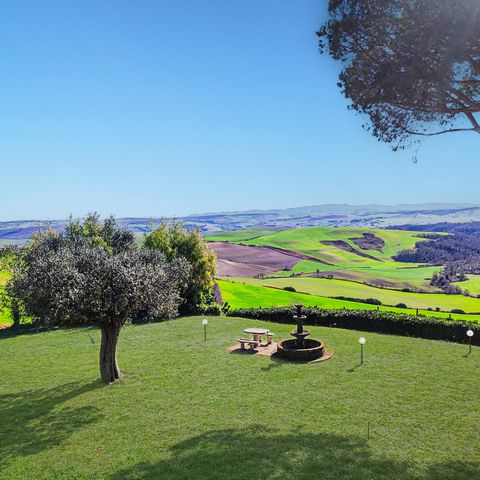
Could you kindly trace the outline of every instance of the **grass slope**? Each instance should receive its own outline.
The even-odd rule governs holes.
[[[235,243],[250,240],[259,237],[271,234],[276,232],[277,230],[270,229],[256,228],[250,228],[246,229],[243,229],[231,231],[213,232],[207,233],[204,238],[208,241],[214,241],[231,242]]]
[[[316,306],[327,309],[339,309],[343,308],[352,309],[377,309],[376,306],[363,303],[335,299],[314,295],[304,294],[297,292],[290,292],[274,288],[270,288],[249,283],[253,279],[240,279],[238,282],[218,280],[224,302],[228,302],[232,308],[249,308],[282,306],[286,306],[301,303],[307,306]],[[425,315],[448,319],[449,318],[471,321],[480,321],[480,315],[466,314],[449,314],[449,313],[424,310],[419,309],[419,313]],[[415,314],[417,309],[409,308],[405,309],[386,306],[380,306],[378,310]],[[271,280],[260,281],[264,284]],[[286,280],[285,284],[290,284]]]
[[[194,317],[158,324],[128,327],[121,333],[119,358],[126,378],[118,385],[104,386],[97,382],[99,335],[96,329],[79,329],[6,338],[0,337],[2,355],[0,370],[0,479],[96,480],[261,479],[296,480],[318,478],[329,480],[471,480],[480,478],[478,385],[477,374],[480,364],[480,350],[476,347],[468,358],[464,358],[465,346],[424,340],[368,334],[364,366],[358,366],[358,332],[311,328],[313,337],[322,338],[334,353],[333,359],[317,365],[290,364],[263,357],[229,354],[226,350],[247,326],[267,326],[281,338],[287,337],[291,326],[228,318],[209,318],[207,343],[202,340],[201,318]],[[367,424],[370,423],[371,438],[367,441]]]
[[[468,274],[468,280],[460,282],[455,282],[454,285],[456,285],[462,289],[463,290],[467,290],[472,294],[476,295],[480,295],[480,275]]]
[[[344,241],[357,250],[362,250],[350,239],[360,237],[365,232],[372,233],[384,240],[385,245],[381,252],[377,250],[368,250],[362,251],[380,260],[388,260],[393,255],[402,250],[413,248],[419,240],[417,232],[394,230],[354,229],[341,227],[337,228],[325,227],[310,227],[308,228],[286,230],[263,236],[244,242],[248,244],[271,246],[295,250],[336,264],[341,263],[369,263],[374,261],[343,250],[334,245],[326,245],[320,242],[325,241]]]
[[[348,281],[322,278],[293,277],[291,278],[272,278],[266,279],[244,278],[231,280],[261,286],[270,286],[280,288],[291,286],[298,292],[325,297],[336,297],[341,296],[361,299],[374,298],[380,300],[383,304],[393,306],[400,303],[405,303],[408,307],[424,309],[440,307],[444,310],[461,309],[468,313],[480,313],[480,299],[459,295],[413,293],[373,287]]]
[[[297,251],[328,263],[326,264],[310,261],[302,261],[291,270],[295,273],[311,273],[316,271],[327,272],[335,278],[367,283],[367,284],[397,289],[410,288],[433,292],[438,290],[428,284],[431,276],[441,268],[436,267],[416,268],[417,264],[395,262],[390,258],[401,250],[413,248],[421,239],[418,232],[353,228],[311,227],[307,228],[285,230],[263,235],[258,232],[256,236],[248,240],[246,236],[235,238],[240,233],[234,232],[223,232],[224,237],[229,241],[251,245],[269,246]],[[384,240],[385,244],[382,250],[363,250],[350,239],[359,237],[368,232]],[[343,249],[336,245],[324,245],[324,241],[340,241],[344,242],[357,251],[374,257],[368,258]],[[279,272],[278,276],[288,276],[290,272]]]

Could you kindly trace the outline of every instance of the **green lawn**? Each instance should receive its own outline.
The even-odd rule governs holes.
[[[467,346],[368,333],[364,366],[359,366],[358,332],[311,327],[312,337],[322,338],[335,356],[329,361],[314,365],[292,364],[260,357],[227,353],[226,349],[248,326],[268,326],[279,338],[287,337],[291,326],[229,318],[209,318],[207,342],[203,342],[200,317],[126,328],[121,334],[119,360],[126,378],[115,386],[104,386],[98,381],[97,360],[100,333],[93,328],[9,337],[1,334],[0,389],[0,478],[7,480],[105,479],[114,480],[242,479],[411,480],[472,480],[480,478],[478,382],[480,351],[477,347],[469,357],[464,356]],[[367,424],[372,435],[367,440]]]
[[[218,280],[224,302],[228,302],[232,308],[249,308],[285,306],[301,303],[307,306],[316,306],[327,309],[339,309],[343,308],[352,309],[378,309],[375,306],[363,303],[340,300],[321,296],[290,292],[275,288],[269,288],[260,285],[268,284],[272,279],[259,280],[247,278],[242,278],[235,282],[231,280],[226,281]],[[430,311],[420,309],[419,312],[424,315],[470,321],[480,321],[480,315],[466,314],[451,314],[443,312]],[[417,309],[409,308],[405,309],[386,306],[380,306],[378,310],[415,314]],[[284,281],[286,285],[292,285],[291,279],[278,279]],[[259,285],[253,283],[258,281]]]

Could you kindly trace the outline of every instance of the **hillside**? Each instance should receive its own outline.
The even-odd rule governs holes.
[[[229,279],[229,285],[222,284],[229,302],[236,306],[256,306],[270,304],[281,305],[285,300],[284,288],[294,289],[297,294],[305,294],[317,298],[347,298],[363,308],[372,308],[361,303],[368,299],[374,299],[387,308],[402,304],[411,309],[436,310],[447,312],[462,310],[467,313],[480,313],[480,299],[473,296],[455,295],[446,295],[438,288],[430,285],[431,276],[440,270],[442,266],[429,266],[395,261],[392,257],[401,251],[415,248],[416,243],[423,240],[418,232],[399,230],[385,230],[377,229],[313,227],[302,229],[292,229],[256,235],[251,229],[243,238],[236,231],[229,237],[227,232],[220,236],[213,234],[205,238],[216,241],[211,244],[219,258],[219,278]],[[283,261],[285,266],[281,267],[281,261],[277,264],[278,270],[265,272],[259,270],[268,252],[290,256],[291,262]],[[269,300],[257,305],[253,305],[246,292],[243,296],[241,290],[248,284],[263,289],[264,294]],[[462,289],[462,283],[474,293],[477,279],[473,276],[468,281],[455,283]],[[259,273],[250,275],[237,273],[246,270],[245,265],[251,266],[250,271]],[[272,299],[272,295],[278,295],[278,304]],[[261,299],[260,291],[255,291],[255,297]],[[312,298],[308,303],[315,305],[317,301]],[[220,237],[230,243],[219,243]],[[236,252],[236,256],[229,254],[229,250]],[[233,290],[231,282],[239,286]]]

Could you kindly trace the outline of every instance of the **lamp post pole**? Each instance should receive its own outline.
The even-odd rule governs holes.
[[[205,319],[202,321],[203,327],[204,337],[204,341],[206,341],[207,337],[207,327],[208,321],[209,320]]]
[[[361,347],[360,356],[360,364],[362,364],[363,366],[364,360],[364,353],[363,348],[366,341],[365,337],[361,337],[360,336],[359,341]]]
[[[471,354],[472,348],[472,338],[474,334],[474,333],[470,328],[466,333],[469,340],[469,354]]]

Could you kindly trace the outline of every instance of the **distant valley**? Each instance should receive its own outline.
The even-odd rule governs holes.
[[[177,218],[190,227],[196,227],[206,233],[248,229],[253,228],[278,229],[299,228],[315,226],[373,228],[385,228],[407,224],[418,225],[442,223],[459,223],[480,221],[480,205],[466,204],[434,203],[430,204],[410,205],[406,204],[394,206],[382,205],[373,205],[355,206],[343,204],[322,205],[281,209],[210,213],[192,215]],[[20,244],[29,239],[34,232],[44,228],[48,225],[55,229],[62,230],[67,220],[49,220],[33,219],[0,222],[0,244]],[[140,217],[138,218],[119,218],[119,223],[139,235],[150,230],[161,221],[161,217]]]

